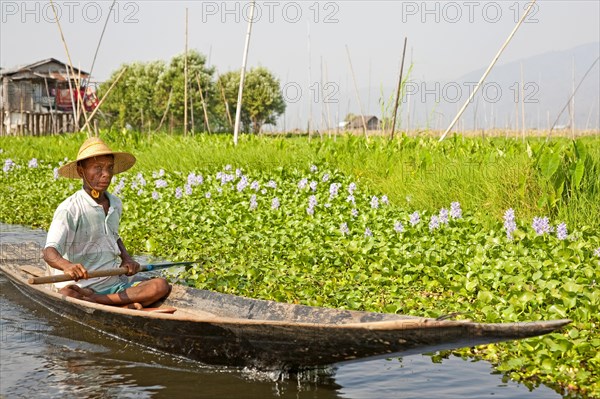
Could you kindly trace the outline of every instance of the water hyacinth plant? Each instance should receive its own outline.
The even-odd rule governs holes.
[[[597,328],[600,298],[596,281],[600,281],[600,238],[597,230],[570,224],[561,225],[563,219],[540,213],[534,227],[518,206],[497,214],[495,224],[484,224],[471,208],[451,198],[434,209],[416,208],[414,199],[399,207],[396,200],[384,201],[385,192],[377,191],[356,176],[345,174],[325,163],[308,162],[294,167],[255,168],[227,161],[190,169],[156,169],[162,165],[137,169],[119,176],[110,189],[119,187],[124,206],[121,235],[132,252],[145,252],[168,259],[181,260],[204,257],[208,263],[173,276],[195,287],[260,298],[339,308],[391,312],[434,317],[461,311],[476,321],[497,322],[535,320],[570,317],[575,322],[564,331],[528,340],[455,351],[460,355],[488,359],[510,378],[534,385],[542,382],[554,387],[593,396],[600,392],[598,381],[600,338]],[[15,200],[0,202],[2,222],[33,225],[40,222],[46,229],[59,202],[79,186],[65,179],[53,180],[58,162],[38,157],[38,168],[28,168],[30,158],[7,152],[0,180],[1,197]],[[554,225],[557,234],[548,234]]]

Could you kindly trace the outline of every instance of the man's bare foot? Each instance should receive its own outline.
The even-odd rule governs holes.
[[[91,297],[94,293],[93,289],[86,288],[82,288],[76,285],[70,285],[59,290],[59,294],[60,293],[66,296],[72,297],[78,299],[93,302],[97,302]]]
[[[143,309],[143,306],[139,303],[135,302],[127,305],[123,305],[122,307],[128,309],[134,309],[138,310]]]

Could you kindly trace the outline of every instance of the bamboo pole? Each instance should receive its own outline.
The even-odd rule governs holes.
[[[70,69],[71,69],[71,74],[75,77],[74,69],[70,54],[63,32],[56,10],[53,0],[50,0],[50,4],[53,11],[55,17],[55,21],[59,30],[61,38],[68,60]],[[83,108],[84,120],[85,118],[86,122],[85,126],[88,126],[88,136],[91,135],[91,129],[89,126],[87,114],[84,107]],[[78,100],[83,106],[83,100],[79,94],[78,96]],[[80,82],[76,81],[77,89],[78,91],[80,86]],[[78,128],[78,120],[73,122]]]
[[[311,45],[310,36],[310,20],[307,20],[307,39],[308,61],[308,97],[307,95],[308,103],[308,116],[307,127],[308,139],[310,142],[311,136],[312,138],[313,121],[312,100],[310,90],[311,92],[312,78],[312,69],[311,48],[310,43]]]
[[[355,92],[361,116],[363,127],[363,131],[366,139],[368,140],[367,127],[367,126],[364,114],[359,95],[357,86],[354,72],[351,60],[351,58],[348,46],[346,44],[346,49],[350,68],[355,90]]]
[[[154,132],[156,133],[161,128],[163,124],[167,114],[169,110],[171,100],[173,91],[173,87],[171,87],[167,103],[166,108],[160,121],[158,126]]]
[[[55,118],[52,105],[48,105],[50,106],[50,112],[52,123],[52,134],[56,134],[55,127]],[[44,77],[44,81],[46,90],[47,97],[50,98],[50,94],[48,84],[47,79],[48,78]]]
[[[127,69],[127,67],[125,66],[112,84],[99,102],[95,109],[92,112],[89,118],[87,118],[86,122],[83,128],[81,129],[84,130],[87,126],[89,130],[92,127],[89,124],[93,117],[100,108],[100,107],[111,91],[116,84]]]
[[[188,8],[186,8],[185,17],[185,40],[184,63],[184,129],[183,133],[186,137],[188,129],[188,122],[187,118],[188,110],[188,66],[187,62],[188,52]]]
[[[523,64],[522,62],[520,63],[521,81],[520,97],[521,109],[521,119],[522,139],[524,143],[525,141],[526,128],[525,125],[525,112],[524,91],[524,81]]]
[[[573,94],[571,97],[571,119],[570,123],[572,139],[576,138],[575,137],[575,97]],[[572,60],[572,91],[574,94],[575,88],[575,59],[573,55]]]
[[[396,120],[399,103],[400,96],[401,94],[401,90],[403,71],[407,41],[407,37],[405,37],[401,62],[400,72],[399,77],[395,101],[393,118],[392,123],[391,135],[390,139],[394,140],[393,139],[396,126]]]
[[[600,59],[600,57],[598,57],[592,64],[588,69],[573,92],[571,96],[563,108],[559,113],[556,119],[552,125],[550,129],[549,134],[550,134],[556,125],[560,117],[564,111],[569,105],[571,101],[571,98],[574,96],[589,73]]]
[[[237,145],[241,118],[243,91],[246,71],[247,57],[248,53],[251,34],[252,26],[254,18],[255,6],[255,0],[252,0],[250,11],[250,19],[248,25],[244,49],[241,72],[240,73],[240,81],[239,85],[236,112],[236,117],[234,131],[234,138],[233,136],[234,145]]]
[[[498,60],[500,56],[509,43],[512,39],[516,32],[523,22],[528,15],[536,1],[537,0],[532,0],[529,5],[522,17],[520,19],[515,27],[496,55],[471,93],[469,97],[446,130],[440,138],[439,141],[443,140],[454,126],[466,109],[469,104],[472,100],[482,84],[485,80]]]
[[[227,101],[224,89],[221,81],[219,76],[217,76],[217,82],[219,85],[221,94],[225,107],[226,114],[229,124],[232,129],[234,128],[234,124],[231,115],[228,102]]]
[[[204,117],[204,121],[206,125],[209,135],[211,132],[208,116],[207,109],[204,98],[203,91],[201,87],[201,83],[198,75],[196,75],[196,78],[200,95],[202,108],[203,108]]]
[[[329,101],[326,101],[325,104],[326,105],[327,121],[328,137],[331,138],[331,116],[329,104]],[[328,82],[328,67],[326,62],[325,65],[325,81]]]

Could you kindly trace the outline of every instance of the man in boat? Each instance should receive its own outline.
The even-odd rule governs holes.
[[[67,282],[55,284],[61,294],[98,303],[139,309],[156,302],[170,293],[170,286],[164,278],[157,278],[142,280],[133,275],[139,270],[140,266],[128,253],[118,233],[120,218],[123,210],[121,200],[107,191],[113,176],[129,169],[135,164],[136,159],[132,154],[124,152],[113,152],[100,138],[89,138],[81,146],[76,160],[62,166],[58,171],[60,176],[73,179],[82,179],[83,187],[60,204],[54,214],[43,253],[43,258],[49,266],[52,274],[67,274],[78,283]],[[114,276],[88,279],[88,271],[109,269],[123,267],[128,269],[127,276]]]

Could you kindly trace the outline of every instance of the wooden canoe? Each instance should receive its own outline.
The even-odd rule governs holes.
[[[29,250],[22,245],[3,244],[0,253],[0,269],[23,294],[58,314],[93,328],[135,343],[161,351],[199,361],[206,364],[291,371],[312,368],[342,362],[436,351],[525,338],[552,332],[568,324],[570,320],[491,324],[477,323],[466,320],[442,320],[393,314],[352,311],[281,303],[246,298],[176,285],[168,298],[159,306],[177,308],[173,314],[147,312],[97,304],[62,296],[46,285],[30,285],[26,282],[31,276],[43,273],[45,267],[39,256],[39,248],[34,243]]]

